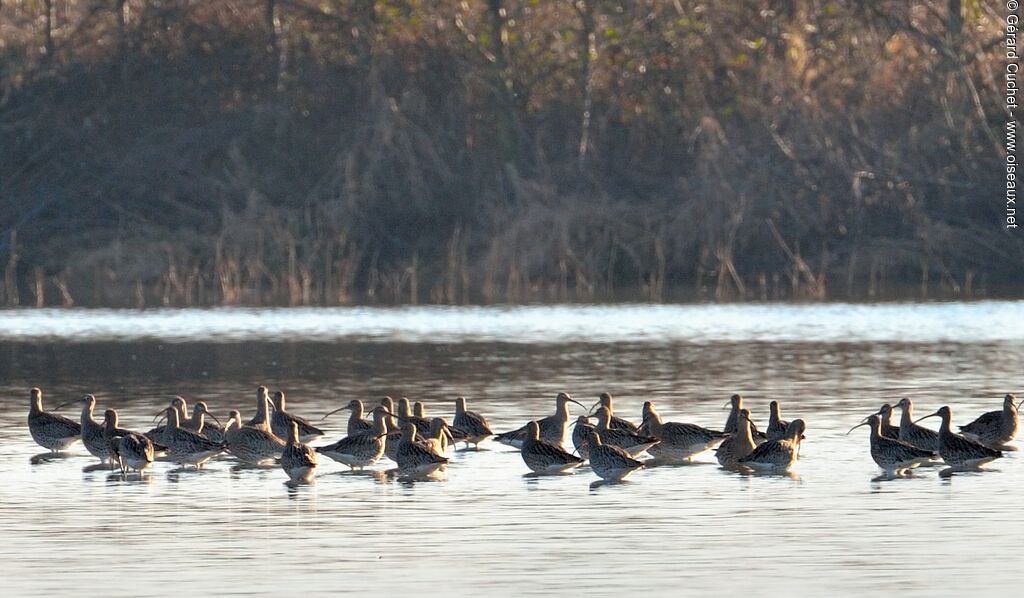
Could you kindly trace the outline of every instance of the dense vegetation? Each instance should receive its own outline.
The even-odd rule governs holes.
[[[996,295],[1024,279],[1024,242],[1003,227],[1002,3],[962,0],[220,0],[0,0],[0,304],[117,305],[425,303],[622,300],[876,298]]]

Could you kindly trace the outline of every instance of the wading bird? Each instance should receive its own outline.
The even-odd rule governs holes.
[[[556,409],[554,414],[536,421],[541,439],[561,446],[564,442],[569,416],[568,403],[574,403],[585,409],[585,406],[571,398],[567,393],[559,393],[556,397]],[[496,435],[495,440],[503,444],[517,448],[521,448],[523,443],[527,436],[529,423],[517,429]]]
[[[36,443],[54,453],[64,451],[80,439],[81,431],[81,425],[61,415],[44,411],[42,404],[42,391],[38,388],[32,388],[30,392],[30,408],[28,416],[28,425],[31,436]]]

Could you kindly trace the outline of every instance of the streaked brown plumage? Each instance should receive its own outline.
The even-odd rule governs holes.
[[[448,459],[440,455],[424,444],[416,441],[417,436],[416,425],[408,423],[401,426],[402,434],[396,450],[396,460],[399,470],[405,474],[426,475],[441,469],[448,463]]]
[[[430,428],[432,424],[431,420],[413,414],[410,401],[407,397],[402,397],[397,402],[396,407],[396,411],[399,421],[399,425],[403,425],[406,423],[411,423],[415,425],[420,435],[423,436]]]
[[[224,450],[226,446],[221,442],[215,442],[199,434],[181,427],[178,410],[172,406],[165,410],[167,418],[167,428],[164,434],[165,445],[168,450],[168,456],[171,460],[183,465],[192,465],[200,469],[203,463]]]
[[[241,416],[237,410],[232,410],[229,415],[229,419],[225,427],[225,441],[228,451],[242,462],[254,465],[259,465],[279,458],[285,447],[285,441],[273,434],[267,426],[257,425],[241,425]]]
[[[913,404],[909,398],[903,398],[897,405],[902,411],[899,429],[899,439],[920,449],[927,450],[938,454],[938,432],[918,425],[913,419]]]
[[[113,457],[113,451],[111,445],[104,437],[104,427],[102,423],[94,420],[93,415],[96,403],[95,397],[90,394],[84,394],[77,400],[63,404],[68,405],[78,401],[82,406],[80,420],[81,440],[88,452],[99,459],[103,463],[109,463]]]
[[[44,411],[42,405],[42,394],[40,388],[32,388],[30,392],[30,409],[27,420],[30,433],[36,443],[52,452],[62,452],[81,439],[81,425],[61,415]]]
[[[740,459],[750,454],[757,446],[752,437],[750,429],[750,411],[744,408],[740,410],[737,431],[733,433],[716,448],[716,458],[722,467],[736,467]]]
[[[127,430],[118,427],[118,416],[115,410],[107,409],[104,414],[103,433],[103,440],[108,445],[113,460],[119,464],[122,474],[126,473],[130,470],[134,470],[140,474],[146,469],[150,467],[154,461],[155,451],[153,443],[147,436]]]
[[[166,446],[167,442],[166,433],[168,429],[166,425],[159,425],[149,430],[144,434],[156,445]],[[179,417],[179,422],[184,422],[188,421],[187,404],[185,398],[180,396],[175,396],[169,405],[173,407],[178,411]]]
[[[572,440],[576,453],[585,460],[589,455],[589,445],[591,433],[596,427],[589,422],[589,416],[581,415],[578,418],[574,426],[572,434]]]
[[[945,463],[955,470],[972,468],[976,468],[1002,456],[1001,452],[951,432],[951,410],[948,406],[944,406],[934,413],[920,419],[938,416],[943,420],[938,433],[938,452]]]
[[[333,414],[346,409],[351,411],[347,426],[347,436],[351,436],[369,431],[373,429],[374,425],[373,421],[368,421],[364,419],[364,407],[362,401],[358,399],[352,399],[344,406],[334,410],[324,415],[321,420],[325,419]]]
[[[559,444],[540,438],[540,424],[536,421],[531,421],[526,426],[526,432],[520,451],[524,463],[534,472],[541,474],[553,474],[566,473],[570,470],[577,467],[583,463],[583,459],[569,454]]]
[[[604,392],[599,395],[597,402],[591,408],[591,412],[596,407],[600,406],[606,408],[611,415],[609,429],[613,429],[624,430],[635,433],[639,433],[638,426],[623,418],[616,416],[613,405],[614,400],[610,393]]]
[[[1002,447],[1014,439],[1018,430],[1018,408],[1015,395],[1008,394],[1004,397],[1002,410],[985,413],[970,423],[960,427],[961,433],[965,438],[971,439],[993,448]]]
[[[770,413],[768,426],[765,431],[766,440],[779,440],[785,437],[789,422],[781,419],[780,404],[775,400],[770,401]],[[749,415],[747,420],[749,423]]]
[[[207,403],[203,401],[199,401],[194,405],[191,417],[188,421],[187,425],[183,424],[183,427],[202,435],[214,442],[224,442],[224,428],[211,420],[206,416],[210,414]]]
[[[456,405],[455,416],[451,425],[465,433],[465,437],[460,440],[479,448],[479,443],[493,435],[493,433],[486,418],[472,411],[467,410],[466,405],[466,400],[463,396],[456,399]]]
[[[317,464],[316,452],[309,446],[299,441],[299,422],[290,419],[288,433],[288,440],[281,456],[281,467],[289,477],[292,483],[309,483],[313,477]]]
[[[564,443],[569,414],[568,403],[574,403],[585,408],[583,405],[573,399],[566,393],[559,393],[556,397],[556,409],[554,414],[537,421],[539,427],[541,439],[554,443],[560,446]],[[520,448],[527,436],[529,423],[515,430],[496,435],[494,440],[506,445]]]
[[[384,455],[385,439],[387,433],[386,414],[383,407],[379,406],[373,410],[374,422],[374,427],[367,431],[349,435],[329,445],[315,448],[317,452],[325,455],[334,460],[347,465],[352,469],[361,469],[377,462]]]
[[[738,459],[737,463],[755,470],[781,472],[788,470],[797,458],[797,450],[805,430],[805,423],[801,418],[791,422],[787,430],[787,436],[781,440],[773,441],[767,441],[756,447],[748,456]]]
[[[611,415],[607,408],[602,406],[598,410],[596,414],[597,422],[595,428],[601,435],[602,440],[605,444],[621,448],[634,457],[652,448],[660,443],[660,439],[654,435],[640,434],[623,429],[615,429],[611,427]]]
[[[271,432],[270,399],[267,387],[261,385],[257,388],[256,397],[256,413],[253,417],[246,425],[265,428]]]
[[[602,442],[601,432],[595,429],[591,431],[591,435],[589,439],[589,461],[593,472],[604,480],[611,481],[621,481],[633,472],[644,467],[644,463],[635,459],[620,447],[606,444]]]
[[[893,408],[889,403],[884,403],[876,414],[880,416],[880,434],[885,437],[896,439],[899,439],[899,426],[892,424],[892,418]]]
[[[643,408],[645,428],[650,430],[651,435],[659,439],[659,443],[647,450],[651,455],[661,460],[671,462],[690,462],[694,456],[715,447],[722,442],[730,434],[707,429],[695,424],[674,422],[662,422],[660,415],[655,408],[653,402],[646,401]]]
[[[739,410],[743,408],[743,399],[741,395],[737,394],[733,394],[728,404],[731,408],[724,427],[723,432],[730,434],[734,433],[737,429]],[[761,444],[767,440],[766,434],[758,429],[753,420],[749,420],[750,424],[751,434],[756,444]]]
[[[448,426],[447,422],[444,418],[436,417],[431,420],[431,425],[429,431],[425,436],[424,443],[430,447],[437,454],[444,455],[450,446],[454,444],[454,440]]]
[[[274,412],[270,419],[271,429],[275,435],[284,438],[288,433],[291,422],[295,423],[299,432],[299,442],[308,442],[323,436],[324,432],[304,418],[287,411],[285,392],[278,391],[273,394],[273,402]]]
[[[870,426],[870,454],[878,466],[890,477],[901,476],[911,469],[928,462],[932,459],[934,453],[881,434],[881,415],[874,414],[850,430],[866,425]]]

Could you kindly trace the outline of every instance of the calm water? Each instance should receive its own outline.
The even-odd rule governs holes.
[[[1019,499],[1024,480],[1022,453],[1011,453],[984,472],[941,479],[929,468],[911,479],[877,482],[864,428],[843,434],[883,402],[910,395],[921,416],[948,403],[958,424],[1000,406],[1003,393],[1020,391],[1020,365],[1024,360],[1024,302],[866,306],[778,306],[451,308],[291,310],[123,311],[0,311],[0,571],[4,595],[107,594],[332,594],[381,590],[503,595],[612,594],[628,589],[656,594],[775,594],[791,588],[805,595],[877,594],[896,585],[902,595],[1021,593],[1019,551],[1024,534]],[[721,427],[727,413],[722,406],[732,392],[742,392],[763,426],[769,399],[780,399],[785,417],[808,420],[807,438],[793,476],[744,476],[720,469],[708,453],[695,465],[639,471],[625,484],[590,488],[596,477],[587,469],[559,478],[524,478],[527,468],[513,450],[488,442],[481,451],[456,453],[444,481],[406,483],[381,475],[353,475],[324,458],[315,485],[289,490],[279,469],[237,470],[230,459],[211,462],[203,472],[172,473],[170,464],[157,463],[147,481],[122,481],[103,472],[82,473],[91,460],[80,445],[70,458],[34,465],[29,458],[40,452],[26,430],[27,388],[41,385],[47,409],[87,391],[96,394],[101,408],[117,407],[127,427],[148,428],[153,414],[173,393],[206,400],[219,415],[234,407],[250,414],[259,383],[288,391],[292,410],[315,418],[353,397],[372,402],[384,394],[424,400],[430,414],[452,415],[454,396],[462,394],[500,430],[551,412],[555,393],[565,389],[589,406],[602,390],[617,396],[617,414],[637,419],[643,400],[654,400],[668,419]],[[345,414],[327,420],[329,441],[343,434]]]

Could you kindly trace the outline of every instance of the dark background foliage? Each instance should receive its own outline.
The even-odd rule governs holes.
[[[1,0],[0,10],[0,304],[133,305],[420,303],[628,300],[850,299],[1011,295],[1024,274],[1024,242],[1004,228],[1001,3],[976,1],[746,0],[731,2],[667,0]]]

